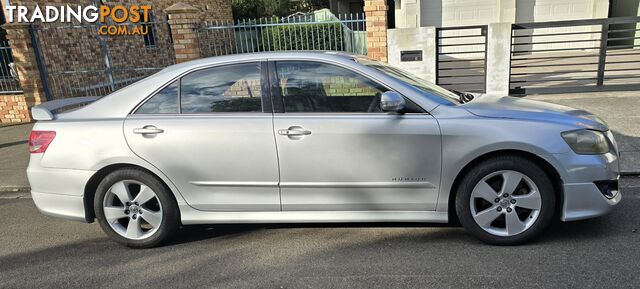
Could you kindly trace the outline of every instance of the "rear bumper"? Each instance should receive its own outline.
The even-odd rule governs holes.
[[[36,206],[43,214],[78,221],[87,222],[85,217],[84,194],[85,187],[90,178],[95,174],[95,171],[54,168],[45,168],[40,165],[42,156],[41,154],[32,154],[29,165],[27,169],[27,175],[31,188],[31,192],[33,200]]]
[[[44,193],[39,193],[32,190],[31,195],[36,206],[41,213],[51,216],[75,221],[86,222],[83,196],[75,196]]]

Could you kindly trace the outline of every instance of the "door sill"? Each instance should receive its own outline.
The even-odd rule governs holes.
[[[193,224],[221,224],[244,223],[331,223],[354,222],[423,222],[444,223],[448,223],[448,216],[447,212],[435,211],[286,211],[264,212],[222,212],[200,211],[193,208],[185,204],[180,206],[182,223],[186,225]]]

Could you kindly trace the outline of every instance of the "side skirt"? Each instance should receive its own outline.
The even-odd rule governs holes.
[[[219,224],[242,223],[331,223],[354,222],[419,222],[448,223],[448,214],[445,212],[433,211],[288,211],[258,212],[237,212],[203,211],[197,210],[185,204],[178,205],[180,207],[182,223],[186,225],[193,224]]]

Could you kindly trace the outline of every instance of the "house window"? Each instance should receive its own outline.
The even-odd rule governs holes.
[[[152,12],[149,12],[149,14],[148,21],[142,23],[143,30],[141,31],[147,31],[147,34],[143,35],[143,39],[145,48],[152,48],[156,47],[156,24],[154,21],[154,16]]]

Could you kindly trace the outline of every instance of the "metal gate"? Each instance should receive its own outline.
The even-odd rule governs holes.
[[[148,31],[147,35],[99,35],[99,26],[94,24],[81,25],[42,24],[30,27],[30,33],[43,83],[46,96],[48,100],[82,96],[103,96],[153,73],[175,62],[175,58],[167,22],[147,22],[139,25],[145,25]]]
[[[448,89],[461,91],[482,93],[486,92],[486,70],[487,32],[487,25],[479,25],[477,26],[469,26],[436,28],[436,84]]]
[[[514,24],[512,30],[510,85],[510,94],[553,93],[611,90],[629,90],[640,89],[640,25],[640,17],[619,17],[615,18]]]
[[[272,51],[311,50],[324,50],[343,51],[366,55],[366,23],[364,13],[356,14],[335,15],[321,11],[315,13],[289,16],[280,18],[267,18],[247,19],[232,21],[221,21],[207,22],[200,28],[198,37],[203,56],[216,56],[230,54]]]
[[[11,48],[7,40],[1,40],[0,43],[0,94],[7,94],[22,93],[22,89],[19,82],[17,78],[17,74],[14,69],[13,62],[14,62],[12,53]]]

